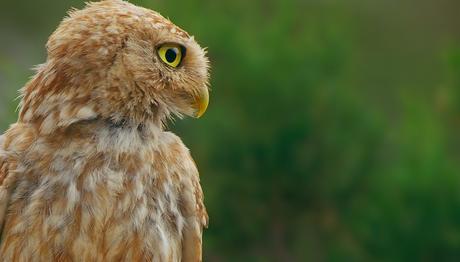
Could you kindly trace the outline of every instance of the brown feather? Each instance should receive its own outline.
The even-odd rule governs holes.
[[[19,118],[0,139],[0,257],[6,261],[201,261],[202,231],[208,220],[196,166],[187,149],[178,136],[164,130],[164,122],[174,115],[191,114],[195,108],[196,95],[208,88],[208,61],[202,48],[184,31],[157,13],[120,0],[91,3],[83,10],[72,10],[47,42],[48,60],[38,67],[36,74],[24,87]],[[177,43],[187,48],[187,55],[178,68],[174,69],[163,63],[156,54],[156,47],[164,43]]]

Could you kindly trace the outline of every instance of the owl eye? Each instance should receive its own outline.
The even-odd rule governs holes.
[[[180,45],[176,44],[167,44],[160,46],[157,51],[160,58],[163,62],[172,67],[175,68],[180,65],[180,64],[182,60],[185,55],[185,48]]]

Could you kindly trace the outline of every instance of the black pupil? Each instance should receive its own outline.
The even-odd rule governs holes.
[[[170,48],[166,51],[165,56],[166,60],[170,63],[172,63],[176,60],[177,56],[177,51],[179,51],[175,48]]]

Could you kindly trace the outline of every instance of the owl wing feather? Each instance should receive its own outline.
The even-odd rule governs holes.
[[[25,151],[32,143],[35,139],[36,133],[33,127],[19,123],[15,123],[2,135],[0,135],[0,243],[4,227],[5,220],[8,213],[9,205],[11,201],[11,197],[16,187],[17,175],[18,155]]]
[[[202,239],[203,227],[208,227],[208,215],[205,208],[203,201],[203,193],[201,187],[199,183],[199,178],[197,174],[192,177],[194,178],[192,182],[193,186],[193,198],[192,196],[193,201],[187,201],[187,205],[191,205],[185,209],[192,211],[186,218],[186,225],[183,232],[183,237],[182,241],[183,245],[182,254],[182,261],[202,261]]]
[[[206,211],[202,189],[200,183],[200,179],[198,170],[194,161],[188,150],[179,138],[173,134],[168,132],[167,134],[176,142],[174,144],[180,148],[180,153],[176,155],[176,162],[180,164],[181,176],[186,179],[183,180],[181,196],[181,207],[185,220],[185,225],[182,232],[182,261],[193,262],[202,261],[202,238],[203,228],[208,226],[208,215]]]
[[[5,136],[3,134],[0,138],[0,243],[5,219],[7,212],[9,200],[13,190],[12,186],[12,178],[9,172],[9,166],[4,148],[4,140]]]

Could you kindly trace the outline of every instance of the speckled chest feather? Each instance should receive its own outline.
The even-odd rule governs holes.
[[[187,206],[189,201],[194,198],[193,188],[197,186],[197,172],[187,150],[178,137],[168,132],[162,132],[146,135],[142,129],[95,120],[75,125],[64,131],[56,133],[52,136],[36,137],[35,129],[19,125],[10,129],[4,142],[5,152],[19,152],[15,156],[15,175],[23,178],[15,183],[4,228],[9,228],[3,232],[0,256],[6,261],[31,261],[38,256],[42,260],[81,261],[180,261],[182,254],[176,250],[182,250],[182,234],[190,216]],[[21,146],[30,149],[21,153]]]

